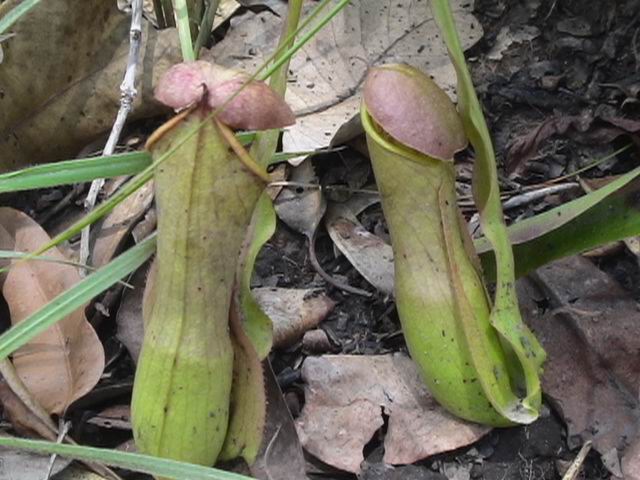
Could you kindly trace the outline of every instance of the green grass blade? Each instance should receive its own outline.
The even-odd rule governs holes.
[[[71,266],[83,269],[88,272],[92,272],[97,271],[97,268],[78,262],[45,256],[22,252],[7,250],[0,250],[0,259],[23,259],[29,261],[40,261]],[[133,286],[123,281],[119,281],[120,284],[128,288],[134,288]]]
[[[295,43],[285,50],[263,74],[257,77],[262,80],[270,77],[275,72],[284,64],[289,61],[292,56],[310,40],[314,36],[345,7],[350,3],[350,0],[340,0],[330,11],[330,12],[308,31]],[[297,29],[296,34],[306,26],[309,22],[326,4],[324,1],[317,6],[315,11],[310,14],[309,18]],[[288,44],[288,40],[283,42],[283,46]]]
[[[180,480],[251,480],[250,478],[239,474],[192,464],[145,455],[98,448],[54,443],[50,442],[7,437],[0,437],[0,446],[30,451],[35,453],[54,454],[88,462],[97,462],[134,471],[169,479]]]
[[[155,234],[127,251],[105,266],[101,268],[55,298],[39,310],[16,325],[0,336],[0,359],[7,358],[10,354],[40,333],[76,310],[82,307],[93,298],[104,291],[127,275],[135,270],[151,257],[155,249]]]
[[[549,262],[568,256],[577,254],[604,244],[633,236],[640,235],[640,211],[636,200],[640,195],[640,166],[613,181],[606,186],[543,213],[519,222],[508,228],[513,247],[517,277],[521,276]],[[475,242],[483,264],[485,276],[489,279],[495,279],[495,263],[490,243],[484,237]]]
[[[271,130],[257,133],[256,139],[251,148],[251,155],[257,162],[265,167],[272,163],[277,162],[274,158],[280,133],[279,131]],[[302,9],[303,0],[292,0],[289,4],[283,31],[276,50],[283,50],[292,46],[294,42],[296,33],[299,29],[298,26]],[[288,73],[289,61],[285,61],[278,69],[274,70],[270,80],[270,85],[274,91],[284,98],[287,84],[286,84]],[[313,17],[313,13],[306,19],[307,23]]]
[[[189,17],[189,12],[186,0],[175,0],[175,9],[179,39],[182,55],[184,61],[194,61],[196,57],[193,46]]]
[[[495,252],[496,268],[496,288],[491,316],[491,323],[516,356],[513,360],[520,364],[527,395],[522,399],[519,409],[530,414],[531,418],[536,418],[541,404],[541,391],[539,373],[546,354],[536,338],[523,322],[519,310],[515,287],[515,267],[513,253],[503,216],[501,203],[494,150],[481,106],[478,100],[466,62],[448,0],[432,0],[431,4],[433,13],[449,52],[449,56],[455,68],[457,77],[458,109],[463,121],[465,131],[475,151],[476,156],[473,174],[473,192],[483,231]],[[506,406],[497,404],[493,406],[502,414],[508,418],[512,415],[516,422],[521,412],[510,412]],[[521,369],[515,367],[513,373]]]
[[[96,179],[138,174],[151,165],[152,161],[150,154],[145,150],[135,152],[63,161],[31,167],[0,175],[0,193],[29,190],[91,181]],[[246,146],[256,139],[256,132],[238,132],[236,136],[241,144]],[[280,158],[273,161],[282,161]]]
[[[7,250],[0,250],[0,259],[24,259],[36,261],[41,261],[71,266],[89,271],[94,271],[97,269],[81,263],[68,260],[63,260],[56,258],[46,256],[36,255],[35,256],[29,253]]]
[[[220,0],[209,0],[204,13],[194,48],[194,52],[197,58],[199,55],[200,51],[207,41],[211,33],[215,18],[216,13],[220,2]]]
[[[240,273],[240,304],[245,320],[245,329],[248,336],[251,340],[261,361],[267,356],[272,347],[273,340],[271,319],[266,315],[253,297],[250,289],[250,285],[255,262],[259,252],[276,230],[276,214],[271,200],[264,191],[255,208],[249,231],[250,239],[249,246],[244,254],[243,267]],[[277,157],[276,150],[280,132],[275,130],[269,130],[257,133],[256,139],[251,148],[251,154],[258,163],[264,166],[269,165]],[[277,49],[287,48],[293,44],[301,15],[303,0],[290,0],[286,18]],[[274,73],[270,79],[270,86],[283,98],[286,90],[289,61],[285,62]]]
[[[54,237],[52,240],[33,254],[37,255],[41,254],[80,233],[84,227],[92,224],[114,209],[119,204],[144,185],[148,181],[152,178],[154,169],[159,162],[155,162],[146,168],[140,173],[120,188],[112,197],[100,204],[90,212],[64,231]]]
[[[0,193],[19,191],[85,182],[100,178],[110,178],[123,175],[132,175],[138,173],[151,164],[151,157],[147,151],[136,152],[58,162],[36,166],[0,175]]]
[[[27,13],[41,1],[39,0],[24,0],[11,10],[4,16],[0,20],[0,35],[2,34],[24,15]]]

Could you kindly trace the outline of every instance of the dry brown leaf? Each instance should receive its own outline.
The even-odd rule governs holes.
[[[98,268],[108,263],[116,253],[121,245],[124,239],[149,207],[153,200],[153,183],[151,180],[136,192],[128,197],[115,208],[104,220],[100,226],[93,249],[92,258],[92,266]]]
[[[284,348],[293,344],[308,330],[317,326],[328,314],[333,308],[335,303],[319,289],[294,289],[265,287],[252,289],[252,294],[262,309],[271,319],[273,323],[273,347],[278,348]]]
[[[327,204],[322,191],[318,188],[288,188],[282,190],[273,204],[278,217],[290,227],[306,236],[311,241],[325,212]],[[305,184],[319,184],[312,161],[307,159],[292,170],[289,180],[296,183]]]
[[[379,202],[379,195],[366,193],[367,194],[355,194],[345,202],[335,202],[330,205],[325,216],[325,224],[329,235],[337,248],[366,280],[381,292],[387,295],[393,295],[394,277],[393,251],[390,245],[378,236],[366,230],[356,217],[367,208]]]
[[[454,92],[456,77],[427,2],[419,0],[353,0],[292,59],[290,70],[295,72],[287,86],[286,99],[298,116],[297,123],[284,133],[284,151],[305,151],[327,146],[330,142],[337,144],[351,137],[359,122],[346,123],[356,117],[360,102],[359,89],[368,68],[381,63],[409,63],[434,76],[437,83],[448,92]],[[212,49],[211,56],[222,64],[241,67],[253,72],[267,56],[273,52],[279,35],[281,18],[285,16],[286,2],[269,5],[279,16],[268,10],[256,14],[249,12],[232,19],[229,34]],[[463,48],[468,48],[482,37],[482,26],[471,14],[474,1],[451,0]],[[306,12],[316,6],[310,1],[306,6]]]
[[[44,478],[48,468],[51,456],[49,455],[41,455],[10,448],[0,447],[0,480],[31,480]],[[52,472],[54,475],[66,468],[73,460],[57,456]]]
[[[385,449],[384,462],[390,464],[409,464],[435,454],[452,450],[472,443],[488,432],[489,428],[457,419],[440,407],[426,389],[413,362],[403,354],[368,356],[331,355],[307,358],[302,368],[302,375],[305,382],[305,407],[297,422],[298,433],[304,448],[324,462],[341,469],[357,473],[363,460],[363,449],[383,423],[383,414],[389,417],[388,429],[384,444]]]
[[[392,248],[379,237],[368,231],[357,221],[351,220],[341,217],[331,217],[326,220],[328,233],[336,246],[365,279],[381,292],[387,295],[392,295],[394,286],[394,269]]]
[[[125,69],[129,45],[130,18],[119,11],[115,1],[87,0],[80,2],[69,0],[49,0],[40,3],[19,20],[10,30],[15,35],[3,42],[5,56],[0,75],[3,94],[0,101],[0,171],[17,168],[26,164],[39,163],[73,156],[85,144],[101,133],[110,130],[120,103],[120,88]],[[174,29],[158,31],[144,22],[137,86],[139,96],[134,103],[133,118],[159,112],[159,107],[152,99],[152,87],[161,74],[172,64],[180,60],[177,35]],[[0,17],[20,3],[20,0],[8,0],[0,5]]]
[[[84,310],[80,309],[37,336],[13,354],[13,360],[17,373],[37,401],[50,413],[61,414],[75,400],[89,392],[97,383],[104,369],[105,360],[103,347],[97,335],[85,318]],[[6,276],[3,287],[3,293],[9,307],[12,324],[16,324],[32,314],[61,293],[80,281],[77,269],[73,266],[45,261],[23,261],[15,264]],[[0,208],[0,228],[3,232],[1,248],[23,252],[32,252],[50,240],[46,232],[34,221],[22,212],[9,208]],[[47,256],[60,260],[67,260],[56,248],[47,251]]]
[[[640,480],[640,439],[636,439],[626,450],[622,462],[622,470],[625,480]]]
[[[3,408],[3,415],[10,421],[13,428],[17,433],[23,436],[30,436],[41,437],[51,441],[56,441],[57,436],[57,432],[53,430],[34,413],[18,396],[3,379],[0,383],[0,402]]]
[[[638,411],[638,392],[640,388],[640,313],[637,302],[612,279],[589,261],[581,257],[570,257],[541,268],[533,276],[535,283],[528,279],[520,280],[518,286],[523,315],[540,340],[548,355],[542,379],[543,391],[567,423],[569,447],[576,447],[588,440],[592,440],[594,448],[608,459],[607,464],[614,474],[619,471],[618,449],[640,437],[640,415]],[[545,312],[541,312],[539,304],[548,300],[549,306]]]
[[[263,435],[263,441],[257,458],[254,464],[250,466],[252,477],[262,480],[288,480],[292,479],[301,480],[307,479],[305,469],[306,463],[294,423],[269,361],[265,359],[262,363],[263,367],[267,405],[266,422]]]
[[[129,404],[116,404],[108,407],[98,413],[94,416],[87,420],[87,423],[103,428],[110,429],[131,430],[131,409]]]
[[[123,294],[122,300],[116,316],[117,331],[116,335],[119,341],[126,347],[134,362],[137,362],[142,346],[144,331],[143,315],[142,315],[145,286],[148,274],[148,266],[143,266],[137,270],[129,282],[133,287],[133,289],[126,289]]]

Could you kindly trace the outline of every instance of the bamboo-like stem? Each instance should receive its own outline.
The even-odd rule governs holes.
[[[189,12],[186,0],[175,0],[175,14],[182,55],[184,61],[194,61],[196,57],[194,51],[191,32],[189,16]]]

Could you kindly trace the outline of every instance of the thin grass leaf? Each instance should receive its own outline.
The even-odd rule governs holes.
[[[12,353],[37,335],[76,310],[82,307],[93,298],[104,291],[143,264],[155,252],[155,234],[119,256],[114,260],[55,298],[42,308],[0,336],[0,359],[6,358]]]
[[[88,271],[93,271],[97,270],[90,266],[81,263],[68,260],[62,260],[55,258],[46,256],[42,256],[38,255],[34,256],[28,253],[21,252],[9,250],[0,250],[0,259],[27,259],[37,261],[41,261],[54,263],[71,266],[84,269]]]
[[[610,242],[619,240],[640,234],[640,210],[636,201],[640,193],[640,166],[605,186],[576,199],[545,212],[516,223],[508,228],[513,247],[517,277],[521,276],[547,263],[567,256],[574,255]],[[475,242],[483,264],[485,275],[490,280],[495,279],[495,262],[490,244],[484,237]]]
[[[337,152],[345,149],[344,145],[339,147],[333,147],[323,148],[315,150],[300,151],[288,152],[278,152],[273,155],[269,161],[268,159],[268,165],[279,163],[295,158],[302,157],[312,157],[318,155]]]
[[[154,7],[154,11],[159,29],[163,29],[167,27],[167,23],[165,17],[165,13],[163,7],[162,0],[153,0]]]
[[[155,162],[140,173],[128,182],[111,197],[79,220],[70,227],[56,236],[48,243],[32,255],[39,255],[56,246],[70,239],[81,232],[83,228],[94,223],[111,211],[118,205],[141,187],[152,178],[154,169],[159,162]]]
[[[31,440],[7,437],[0,437],[0,446],[30,451],[35,453],[54,454],[88,462],[95,462],[169,479],[180,480],[251,480],[249,477],[212,468],[145,455],[98,448],[63,444],[36,440]]]
[[[262,80],[269,78],[284,64],[289,61],[291,57],[311,39],[330,21],[345,7],[350,3],[350,0],[340,0],[326,16],[322,18],[319,22],[302,36],[300,40],[281,53],[271,66],[261,75],[258,78]],[[300,26],[292,36],[293,39],[301,30],[305,28],[316,15],[326,6],[328,2],[321,2],[309,16]],[[281,43],[284,46],[288,45],[289,39]],[[280,48],[275,51],[279,52]]]
[[[69,260],[62,260],[48,256],[34,255],[30,253],[20,252],[8,250],[0,250],[0,259],[23,259],[29,261],[41,261],[67,265],[83,269],[88,272],[92,272],[97,271],[97,268],[78,262],[76,262]],[[120,284],[128,288],[135,288],[130,284],[123,281],[119,281]]]
[[[199,53],[201,49],[205,44],[211,33],[216,14],[220,1],[221,0],[209,0],[206,7],[195,44],[194,51],[196,58],[199,57]]]
[[[0,35],[2,34],[24,15],[27,13],[41,1],[39,0],[24,0],[5,15],[0,21]]]
[[[194,51],[190,26],[189,16],[189,12],[186,0],[175,0],[175,6],[176,20],[182,56],[184,61],[194,61],[196,58]]]
[[[249,231],[250,239],[249,245],[244,254],[242,269],[239,273],[240,293],[240,307],[244,315],[246,332],[261,360],[265,358],[271,349],[273,341],[271,320],[262,310],[252,295],[250,288],[250,283],[255,262],[259,252],[275,231],[277,217],[271,200],[264,191],[255,208]],[[272,130],[257,133],[256,139],[251,148],[251,155],[260,165],[266,166],[276,162],[286,160],[284,156],[278,160],[276,152],[280,132]],[[302,0],[291,0],[289,4],[287,16],[277,49],[290,47],[295,39],[294,35],[298,28],[302,7]],[[275,71],[270,80],[270,86],[283,98],[286,90],[289,61],[285,62]]]
[[[151,156],[145,151],[66,161],[36,166],[0,175],[0,193],[36,189],[91,181],[98,178],[110,178],[125,175],[132,175],[138,173],[151,164]]]
[[[138,174],[152,163],[151,157],[147,151],[140,151],[126,153],[63,161],[31,167],[0,175],[0,193],[29,190],[91,181],[100,178],[111,178],[119,176]],[[256,137],[256,132],[240,132],[235,135],[243,146],[250,144]]]

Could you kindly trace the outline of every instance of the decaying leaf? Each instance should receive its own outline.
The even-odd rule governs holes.
[[[273,321],[273,346],[279,348],[284,348],[291,345],[301,338],[305,331],[315,327],[324,319],[333,308],[335,303],[319,289],[295,289],[262,287],[253,289],[252,293],[262,309]]]
[[[116,404],[108,407],[97,414],[93,417],[87,420],[87,423],[103,428],[112,429],[131,430],[131,424],[130,420],[131,414],[129,405]]]
[[[263,434],[263,439],[259,454],[251,468],[251,473],[255,478],[273,480],[287,480],[291,479],[306,480],[306,464],[301,446],[291,414],[286,404],[274,373],[268,360],[262,362],[263,367],[267,405],[266,421]]]
[[[0,450],[0,480],[31,480],[44,478],[48,468],[50,460],[50,455],[40,455],[14,449],[2,447]],[[61,457],[57,457],[52,472],[54,475],[67,467],[72,461]]]
[[[590,144],[607,144],[621,135],[630,135],[637,143],[640,133],[640,121],[615,115],[605,111],[603,112],[588,110],[579,115],[561,115],[548,118],[534,128],[529,129],[528,133],[515,139],[509,147],[507,162],[507,170],[512,173],[521,171],[527,160],[535,155],[540,144],[545,140],[555,135],[568,135],[579,143]]]
[[[335,245],[345,256],[364,278],[381,292],[387,295],[393,295],[394,279],[393,251],[390,245],[377,236],[366,230],[357,219],[357,215],[361,210],[374,203],[379,202],[379,196],[369,195],[357,195],[348,201],[341,204],[332,204],[328,210],[325,222],[327,230]]]
[[[51,428],[49,424],[37,416],[21,399],[12,389],[10,385],[4,381],[0,381],[0,400],[3,410],[3,416],[10,421],[13,429],[19,434],[25,436],[39,436],[50,441],[55,441],[57,432]]]
[[[148,266],[142,266],[134,275],[129,282],[133,287],[133,289],[126,289],[123,294],[122,300],[116,316],[117,330],[116,336],[121,343],[126,347],[134,362],[137,362],[141,350],[144,333],[143,313],[143,299],[149,268]]]
[[[640,480],[640,439],[636,439],[626,450],[623,459],[622,457],[621,467],[625,480]]]
[[[299,187],[282,190],[273,205],[279,218],[290,227],[306,236],[311,241],[324,214],[327,206],[326,200],[320,188],[307,188]],[[318,180],[311,160],[307,159],[293,170],[289,180],[297,184],[317,184]]]
[[[582,257],[571,257],[540,268],[534,275],[535,282],[527,279],[518,282],[524,315],[549,354],[542,380],[543,388],[547,396],[567,423],[569,447],[575,447],[587,440],[592,440],[595,449],[609,458],[609,469],[619,469],[618,455],[614,450],[638,440],[640,431],[640,416],[638,412],[638,393],[640,386],[640,314],[637,303],[613,279]],[[541,307],[547,300],[549,305],[544,311]]]
[[[15,35],[3,42],[5,56],[0,75],[3,92],[0,103],[0,172],[26,165],[73,156],[86,143],[111,127],[120,102],[120,86],[125,69],[129,44],[130,19],[119,11],[115,1],[84,1],[79,3],[67,0],[50,0],[40,3],[14,25],[11,30]],[[158,104],[152,101],[152,87],[163,72],[180,58],[177,35],[174,29],[157,31],[144,21],[137,87],[139,95],[134,103],[133,118],[160,112]],[[0,4],[0,17],[17,5],[20,0],[10,0]],[[38,66],[38,73],[34,73],[34,65]]]
[[[344,125],[355,117],[360,103],[359,89],[369,67],[380,63],[406,62],[433,75],[440,86],[450,93],[454,91],[455,76],[445,48],[438,38],[439,34],[427,2],[418,0],[380,1],[353,0],[327,27],[322,30],[292,59],[290,68],[295,74],[288,85],[286,99],[297,114],[297,124],[284,132],[284,151],[305,151],[327,146],[331,142],[336,144],[353,135],[353,124]],[[280,19],[269,10],[257,14],[249,13],[232,19],[229,34],[209,53],[221,63],[240,66],[251,71],[258,67],[266,57],[274,51],[278,36]],[[482,37],[482,27],[470,13],[473,9],[473,1],[454,0],[452,3],[464,48],[468,48]],[[270,6],[278,15],[283,16],[286,3],[280,3]],[[307,12],[314,6],[311,2],[307,7]]]
[[[17,373],[38,402],[50,413],[60,414],[74,401],[90,391],[97,383],[103,371],[105,359],[103,347],[94,330],[85,318],[84,311],[80,309],[41,334],[14,353],[13,360]],[[15,263],[7,275],[3,285],[3,293],[10,310],[12,325],[20,322],[80,280],[77,270],[74,266],[42,261],[28,261]],[[14,209],[0,208],[0,236],[3,249],[32,252],[51,240],[46,232],[28,216]],[[55,259],[66,260],[56,248],[46,253]]]
[[[363,460],[363,449],[383,423],[383,414],[389,417],[387,434],[384,443],[385,449],[384,462],[390,464],[408,464],[438,453],[449,451],[472,443],[488,432],[489,428],[457,419],[440,407],[426,389],[413,362],[403,354],[380,356],[362,356],[332,355],[307,358],[302,368],[303,379],[306,383],[305,393],[306,399],[304,410],[296,422],[300,439],[304,448],[324,462],[341,469],[357,473]]]

